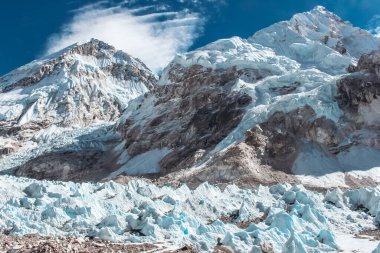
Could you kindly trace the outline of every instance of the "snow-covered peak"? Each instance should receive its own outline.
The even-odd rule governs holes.
[[[87,42],[75,44],[58,52],[32,62],[17,69],[2,77],[0,83],[0,168],[9,169],[23,164],[27,161],[54,151],[60,152],[85,149],[83,150],[101,153],[106,145],[99,144],[99,138],[107,139],[108,126],[113,124],[128,105],[130,101],[142,95],[151,89],[156,83],[156,76],[139,60],[101,41],[93,39]],[[70,161],[81,163],[86,159],[66,158]],[[64,155],[59,155],[52,160],[65,159]],[[59,161],[53,167],[59,170]],[[84,152],[85,156],[90,153]]]
[[[46,121],[66,125],[87,125],[100,120],[116,120],[119,114],[127,105],[130,100],[141,95],[153,87],[156,82],[156,77],[141,61],[99,40],[93,39],[85,43],[75,44],[60,51],[25,65],[0,78],[0,120],[9,121],[16,121],[20,126],[29,122],[37,122]]]
[[[136,65],[139,69],[143,69],[144,71],[152,73],[148,68],[140,59],[133,57],[127,53],[117,49],[111,45],[97,39],[93,38],[89,40],[81,43],[76,43],[57,52],[49,55],[44,58],[49,60],[57,58],[61,60],[67,58],[69,58],[75,55],[79,55],[84,56],[93,57],[99,60],[98,65],[101,66],[107,63],[107,59],[112,62],[121,64]]]
[[[363,53],[367,53],[380,48],[380,39],[374,37],[368,32],[359,28],[353,27],[351,23],[344,21],[339,17],[322,6],[318,6],[307,12],[296,14],[290,20],[277,23],[257,32],[247,40],[237,37],[219,40],[193,51],[177,55],[175,58],[163,72],[160,84],[167,84],[169,79],[168,72],[177,66],[187,67],[195,65],[200,65],[206,68],[218,69],[236,67],[237,69],[250,68],[265,70],[277,74],[300,68],[307,69],[315,68],[329,74],[341,74],[346,73],[346,68],[351,64],[355,63]]]
[[[96,39],[92,39],[86,42],[74,44],[57,52],[44,57],[27,64],[11,72],[0,78],[0,90],[7,91],[19,86],[28,86],[36,83],[54,72],[70,72],[68,75],[77,73],[81,65],[86,71],[95,73],[100,71],[109,72],[114,78],[121,79],[133,79],[149,83],[155,82],[156,77],[146,66],[143,62],[138,59],[131,56],[123,51],[117,50],[112,46],[106,43]],[[121,65],[125,67],[120,69]]]
[[[298,13],[293,16],[295,16],[304,14],[309,13],[326,17],[329,17],[334,19],[338,21],[342,21],[342,19],[334,13],[330,11],[325,7],[321,5],[316,5],[314,8],[307,12],[302,13]]]
[[[102,41],[93,38],[89,40],[82,42],[78,42],[71,45],[58,51],[44,57],[44,59],[52,59],[72,54],[91,55],[95,56],[100,57],[100,53],[102,52],[104,57],[107,54],[111,54],[115,52],[116,50],[114,47]]]
[[[307,38],[316,41],[320,41],[330,47],[342,53],[348,53],[354,57],[358,58],[363,54],[380,48],[380,40],[374,37],[367,31],[353,26],[350,22],[342,20],[340,17],[321,6],[318,6],[310,11],[294,15],[290,21],[292,28]]]
[[[313,10],[322,12],[322,13],[327,11],[327,10],[324,6],[318,5],[314,7]]]
[[[314,67],[325,72],[333,74],[344,73],[347,66],[351,63],[356,61],[363,53],[367,53],[380,48],[380,39],[372,36],[368,31],[355,27],[349,22],[344,21],[339,17],[322,6],[318,6],[310,11],[302,13],[296,14],[288,21],[284,21],[274,24],[255,33],[248,41],[260,44],[264,46],[271,47],[277,54],[286,56],[299,62],[306,68]]]

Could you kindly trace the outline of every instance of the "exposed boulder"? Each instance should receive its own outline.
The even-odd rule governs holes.
[[[60,152],[43,155],[27,162],[16,169],[15,174],[16,176],[33,178],[40,180],[46,179],[47,180],[80,181],[99,181],[107,177],[109,173],[116,169],[117,166],[114,162],[114,158],[109,152],[93,151],[90,150],[86,151],[74,151]]]

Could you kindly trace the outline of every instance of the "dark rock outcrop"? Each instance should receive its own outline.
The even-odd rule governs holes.
[[[40,180],[47,180],[80,181],[99,181],[107,177],[109,173],[116,169],[115,159],[111,153],[97,150],[90,150],[86,151],[69,151],[46,154],[29,161],[16,169],[15,174],[17,176],[33,178]]]
[[[288,113],[280,112],[275,113],[265,122],[255,127],[247,132],[246,143],[251,146],[255,147],[258,152],[258,156],[263,164],[269,165],[273,168],[291,174],[294,161],[297,157],[300,151],[300,147],[303,142],[313,142],[327,149],[337,146],[343,139],[343,135],[336,125],[333,121],[324,117],[318,117],[314,111],[309,105],[292,111]]]
[[[357,114],[360,106],[367,106],[372,103],[374,99],[378,98],[380,94],[380,51],[374,51],[369,54],[366,54],[361,57],[356,67],[351,66],[349,70],[352,74],[345,77],[338,81],[337,88],[337,100],[340,107],[346,112],[354,115]]]
[[[168,148],[173,150],[160,161],[162,175],[194,165],[194,161],[197,160],[224,138],[239,124],[244,114],[244,109],[253,99],[245,93],[232,91],[231,87],[238,78],[243,75],[250,78],[262,78],[253,70],[238,70],[234,68],[212,70],[198,65],[194,65],[188,68],[184,68],[180,66],[175,66],[169,72],[169,79],[172,83],[168,85],[157,86],[154,90],[145,95],[146,100],[154,100],[154,114],[146,119],[148,123],[144,125],[139,125],[139,111],[145,108],[138,108],[136,114],[118,127],[126,142],[125,147],[131,157],[155,149]]]

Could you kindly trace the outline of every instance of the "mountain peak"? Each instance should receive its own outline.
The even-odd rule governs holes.
[[[318,5],[314,7],[310,12],[318,12],[324,14],[330,14],[328,15],[332,14],[335,15],[334,13],[330,11],[325,7],[321,5]]]
[[[107,58],[112,57],[116,53],[124,59],[130,60],[133,57],[125,52],[118,50],[113,46],[107,43],[97,39],[93,38],[89,40],[75,43],[61,50],[48,55],[40,60],[49,60],[56,59],[61,60],[68,56],[76,55],[89,56],[93,56],[96,58]],[[137,61],[141,64],[144,64],[139,60]]]
[[[352,56],[355,60],[359,59],[362,54],[371,52],[380,48],[380,39],[373,36],[367,31],[354,26],[349,22],[345,21],[335,14],[322,6],[316,6],[311,10],[306,12],[295,14],[290,20],[277,23],[255,33],[250,39],[250,41],[272,48],[277,54],[287,56],[300,62],[309,67],[317,65],[322,63],[322,70],[329,72],[332,67],[325,63],[328,56],[335,60],[327,61],[336,66],[337,58],[341,58],[342,66],[350,62]],[[345,66],[338,71],[345,71]],[[314,48],[308,51],[304,48]],[[314,58],[319,55],[323,56],[320,58]]]
[[[299,21],[302,21],[302,16],[304,19],[304,21],[311,20],[316,23],[321,22],[325,23],[328,21],[330,24],[330,26],[335,24],[338,23],[347,23],[351,24],[349,22],[345,22],[343,19],[333,12],[328,10],[328,9],[323,6],[319,5],[318,5],[309,11],[304,12],[295,14],[291,19],[290,21],[294,20],[295,19]]]
[[[318,5],[314,7],[313,10],[320,11],[322,12],[327,10],[324,6],[320,5]]]
[[[98,52],[103,51],[115,52],[116,50],[114,47],[100,40],[93,38],[89,40],[80,42],[77,42],[66,47],[58,51],[48,54],[40,59],[41,60],[48,60],[55,59],[61,57],[61,58],[67,55],[78,54],[85,55],[89,55],[89,54],[93,55]]]
[[[129,55],[100,40],[92,39],[86,42],[74,44],[60,51],[25,65],[11,72],[0,78],[0,95],[3,99],[0,104],[12,104],[12,106],[3,106],[0,112],[0,120],[14,120],[20,125],[36,121],[46,121],[60,125],[69,126],[73,124],[85,126],[97,121],[111,121],[116,119],[131,99],[138,97],[153,87],[156,82],[156,77],[140,60]],[[8,93],[17,93],[24,95],[16,96],[11,102]]]
[[[73,44],[75,45],[68,52],[72,52],[85,55],[93,55],[94,53],[98,53],[103,51],[107,51],[113,53],[117,50],[112,46],[100,40],[93,38],[91,38],[91,39],[85,42]]]
[[[93,66],[91,71],[96,71],[100,69],[104,71],[112,71],[115,67],[120,65],[133,67],[135,70],[140,69],[141,71],[146,73],[146,79],[152,81],[156,78],[149,68],[140,60],[120,50],[100,40],[93,38],[87,41],[73,44],[61,50],[29,63],[19,68],[14,70],[0,78],[0,91],[8,91],[14,87],[27,86],[31,84],[35,84],[43,78],[48,76],[54,71],[59,71],[58,69],[65,71],[71,71],[73,67],[78,66],[76,63],[86,63],[86,67]]]

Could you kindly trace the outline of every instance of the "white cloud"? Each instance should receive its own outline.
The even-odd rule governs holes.
[[[373,32],[374,36],[378,38],[380,38],[380,27],[378,27],[374,29]]]
[[[136,9],[128,9],[122,6],[106,7],[100,3],[93,5],[89,5],[75,11],[75,14],[71,22],[63,26],[60,33],[52,36],[48,40],[46,53],[52,53],[77,42],[87,41],[92,38],[96,38],[112,45],[134,56],[139,58],[145,63],[154,71],[158,71],[167,65],[177,52],[184,51],[190,47],[201,31],[203,20],[199,14],[185,10],[177,12],[161,12],[157,11],[146,15],[135,15],[140,11]]]
[[[380,15],[375,15],[369,22],[368,26],[369,28],[369,32],[375,36],[376,37],[380,38]]]

